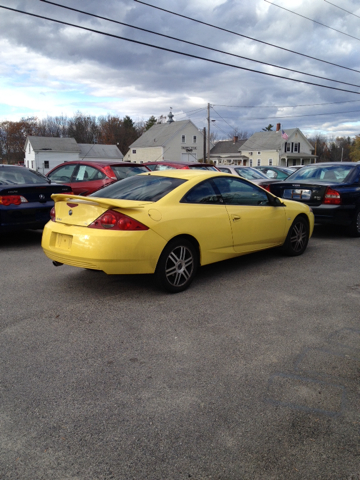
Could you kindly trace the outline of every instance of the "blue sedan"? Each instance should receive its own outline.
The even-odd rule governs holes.
[[[54,204],[51,195],[57,193],[72,193],[70,186],[51,183],[48,179],[39,173],[21,166],[7,165],[0,164],[0,233],[29,229],[36,229],[43,228],[46,223],[50,220],[50,211]]]
[[[351,162],[334,162],[330,163],[321,163],[305,166],[294,173],[286,180],[270,184],[269,189],[273,194],[281,198],[294,200],[305,203],[311,207],[315,216],[315,223],[340,225],[346,227],[350,235],[360,238],[360,164]]]

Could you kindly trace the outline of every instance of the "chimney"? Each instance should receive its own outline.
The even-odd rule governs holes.
[[[233,138],[233,142],[234,144],[238,142],[238,136],[234,136]]]
[[[281,127],[281,124],[279,123],[277,123],[276,128],[276,132],[280,131]]]

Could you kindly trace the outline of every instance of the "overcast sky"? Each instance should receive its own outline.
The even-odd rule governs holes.
[[[199,129],[207,126],[207,107],[210,103],[211,130],[220,138],[230,137],[235,131],[254,133],[271,124],[281,123],[283,129],[299,127],[306,135],[324,134],[330,137],[360,135],[360,1],[354,0],[146,0],[142,3],[135,0],[52,0],[57,4],[111,19],[128,25],[122,25],[69,10],[38,0],[0,0],[2,6],[62,21],[112,35],[105,35],[0,8],[0,119],[17,121],[24,117],[71,116],[77,111],[95,116],[111,114],[122,117],[128,115],[136,122],[167,115],[171,107],[176,121],[191,119]],[[131,26],[173,37],[177,40],[135,29]]]

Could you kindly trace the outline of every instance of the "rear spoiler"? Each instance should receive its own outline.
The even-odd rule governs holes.
[[[78,195],[69,195],[65,194],[54,194],[50,197],[56,202],[64,202],[76,200],[83,204],[88,204],[99,205],[106,208],[111,208],[134,209],[140,209],[144,208],[154,202],[138,202],[133,200],[115,199],[95,197],[86,197]]]

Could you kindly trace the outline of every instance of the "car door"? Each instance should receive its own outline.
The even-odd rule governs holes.
[[[236,256],[233,246],[232,230],[228,213],[221,197],[214,189],[213,183],[209,180],[205,180],[194,187],[184,196],[180,203],[183,207],[179,209],[177,223],[186,225],[185,231],[194,236],[199,243],[201,254],[201,264],[204,265],[210,263],[219,261]]]
[[[225,205],[229,216],[232,229],[234,248],[237,253],[246,253],[279,245],[284,242],[286,234],[286,206],[274,206],[270,201],[267,192],[251,183],[236,177],[219,177],[212,180],[216,188],[220,193]]]
[[[71,186],[72,180],[79,164],[71,163],[70,163],[60,166],[48,174],[48,178],[53,182],[62,184],[66,184]]]
[[[82,165],[80,164],[72,179],[71,186],[74,194],[79,195],[88,195],[94,192],[103,186],[106,182],[106,177],[105,173],[94,167],[89,165]]]

